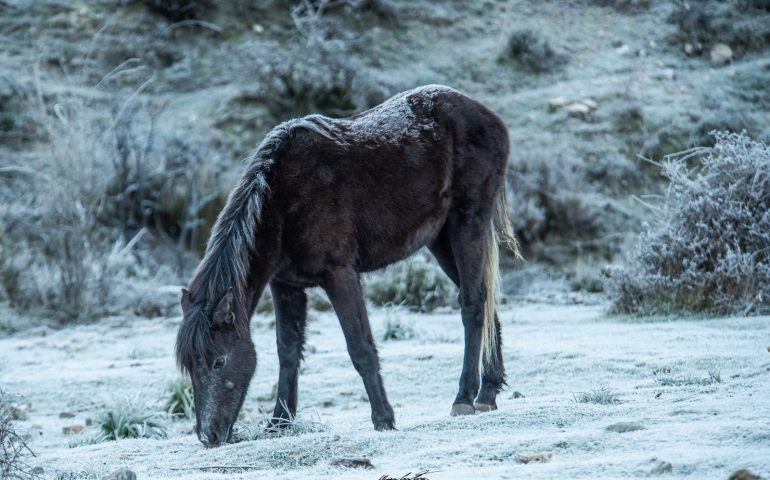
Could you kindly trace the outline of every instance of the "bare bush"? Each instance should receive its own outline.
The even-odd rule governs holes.
[[[0,478],[10,480],[29,480],[39,478],[35,470],[27,463],[29,458],[35,455],[27,444],[25,438],[16,431],[11,405],[16,397],[0,390]]]
[[[515,230],[524,247],[530,251],[537,244],[547,240],[552,246],[561,241],[590,243],[603,233],[607,212],[602,198],[587,176],[587,167],[580,159],[557,156],[546,162],[537,157],[516,158],[512,163],[508,177],[508,200],[510,215]]]
[[[568,61],[565,55],[555,52],[547,40],[538,36],[534,32],[527,30],[513,32],[510,36],[505,49],[500,58],[501,62],[511,62],[515,65],[525,70],[535,73],[544,73],[558,68],[562,66]]]
[[[651,5],[651,0],[591,0],[592,3],[598,6],[614,8],[616,11],[627,13],[634,13],[649,10]]]
[[[180,21],[199,18],[215,5],[211,0],[141,0],[146,6],[173,21]]]
[[[655,223],[642,234],[628,265],[611,271],[607,287],[616,312],[642,314],[697,311],[725,314],[733,313],[754,314],[770,311],[770,178],[770,147],[736,133],[715,133],[716,143],[714,147],[693,150],[669,157],[663,166],[663,174],[671,181],[663,206],[659,209]],[[695,156],[701,160],[701,167],[696,171],[686,166]]]
[[[159,314],[166,310],[167,296],[148,295],[157,265],[145,251],[154,243],[161,245],[166,257],[171,251],[178,275],[184,275],[193,263],[191,248],[200,247],[225,195],[218,182],[220,167],[201,145],[185,140],[166,137],[157,140],[153,114],[145,127],[133,128],[136,109],[125,103],[112,115],[81,98],[60,98],[53,106],[42,102],[38,106],[46,134],[45,149],[25,168],[11,167],[24,174],[12,176],[0,189],[2,204],[0,208],[0,290],[15,309],[41,312],[61,321],[83,320],[130,308],[139,314]],[[135,254],[134,250],[140,240],[144,242],[145,252]],[[137,279],[145,280],[143,287],[137,287]],[[148,298],[161,303],[153,306]]]
[[[307,44],[294,44],[285,49],[276,45],[268,48],[256,43],[248,43],[241,49],[257,78],[258,88],[254,95],[268,110],[275,120],[283,120],[312,113],[321,113],[334,116],[343,116],[367,109],[385,100],[391,92],[389,88],[379,83],[363,66],[358,64],[349,56],[343,43],[338,41],[328,41],[314,38]]]
[[[711,47],[718,43],[727,44],[738,56],[750,51],[762,50],[770,43],[770,16],[764,11],[762,2],[751,2],[756,4],[747,5],[740,2],[715,2],[711,1],[695,2],[679,0],[668,18],[668,22],[676,26],[675,32],[668,37],[669,43],[679,46],[688,55],[698,55],[709,52]]]

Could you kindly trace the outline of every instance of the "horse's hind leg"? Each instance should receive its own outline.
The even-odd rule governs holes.
[[[494,317],[496,340],[498,347],[495,351],[495,359],[490,361],[486,358],[482,358],[480,391],[475,402],[475,411],[482,411],[497,410],[496,397],[505,384],[505,372],[502,353],[501,330],[497,312]],[[446,228],[444,228],[434,242],[428,247],[447,276],[459,287],[460,281],[457,265],[450,243]]]
[[[380,374],[379,359],[372,335],[363,297],[362,290],[358,273],[353,268],[339,268],[331,272],[323,285],[339,319],[345,338],[348,351],[354,366],[362,378],[370,403],[372,411],[372,420],[376,430],[385,430],[394,429],[394,414],[391,406],[388,401]]]
[[[273,418],[270,423],[270,427],[280,427],[289,425],[288,421],[296,414],[297,404],[298,374],[304,344],[307,306],[307,298],[304,289],[288,286],[273,280],[270,284],[276,316],[276,332],[277,350],[280,364],[276,403],[273,413]]]
[[[487,411],[497,409],[496,400],[497,395],[505,384],[505,373],[501,348],[497,348],[495,352],[495,360],[490,362],[487,358],[482,358],[480,391],[476,399],[474,411]],[[460,276],[446,228],[444,228],[437,238],[429,247],[439,264],[450,279],[459,287],[460,283]],[[499,347],[501,346],[501,331],[497,313],[495,313],[496,341]],[[452,414],[459,414],[458,410],[464,410],[471,414],[470,409],[463,407],[453,407]]]

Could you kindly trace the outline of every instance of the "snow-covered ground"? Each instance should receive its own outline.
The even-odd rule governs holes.
[[[308,348],[300,379],[300,419],[320,423],[318,431],[238,443],[215,449],[204,449],[191,433],[192,421],[175,421],[166,440],[132,440],[77,446],[77,436],[64,435],[61,428],[93,418],[104,405],[122,397],[137,398],[155,407],[164,401],[166,384],[178,377],[172,354],[178,318],[153,319],[110,318],[94,324],[55,331],[40,326],[0,340],[0,386],[27,396],[33,408],[19,426],[34,433],[31,445],[39,456],[32,463],[43,466],[47,475],[80,472],[83,478],[95,478],[125,465],[141,478],[299,478],[377,479],[386,474],[392,477],[427,470],[429,480],[480,478],[617,478],[647,476],[656,471],[668,477],[724,479],[741,467],[770,478],[770,317],[673,320],[643,320],[606,317],[605,306],[530,304],[507,306],[502,313],[505,355],[510,387],[499,397],[497,412],[453,419],[448,415],[456,389],[463,349],[461,324],[457,312],[421,315],[395,310],[371,310],[373,327],[380,332],[386,316],[414,324],[415,336],[409,340],[379,342],[384,381],[397,417],[398,432],[373,432],[361,382],[351,365],[334,314],[313,311],[309,325]],[[272,406],[268,398],[277,379],[277,361],[270,315],[254,317],[253,334],[260,362],[248,396],[245,418],[257,419],[259,405]],[[620,403],[607,405],[578,402],[582,394],[603,388],[618,395]],[[332,465],[334,459],[367,458],[375,468],[371,470],[355,470]],[[644,429],[622,433],[605,430],[615,422],[638,422]],[[532,453],[546,462],[523,462]],[[75,418],[59,418],[61,412],[73,412]]]

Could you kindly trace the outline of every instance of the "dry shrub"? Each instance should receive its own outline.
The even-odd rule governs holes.
[[[173,21],[180,21],[199,18],[211,9],[214,4],[211,0],[141,0],[147,7]]]
[[[562,66],[568,61],[565,55],[555,52],[547,40],[528,30],[514,32],[510,35],[504,51],[499,60],[502,62],[510,62],[522,69],[535,73],[543,73],[554,70]]]
[[[266,46],[253,42],[248,43],[241,48],[247,64],[251,64],[258,84],[254,97],[265,106],[276,121],[313,113],[319,113],[335,116],[345,116],[371,107],[384,101],[390,94],[390,89],[381,84],[361,65],[351,58],[342,42],[321,40],[316,38],[305,44],[296,43],[286,47],[275,45]]]
[[[644,314],[695,311],[723,314],[737,313],[754,314],[770,311],[770,147],[738,133],[715,133],[715,147],[699,149],[668,157],[663,166],[663,174],[671,181],[665,200],[654,223],[641,236],[629,264],[611,271],[607,287],[616,312]],[[686,166],[697,155],[702,165],[696,170]]]
[[[201,244],[225,194],[218,184],[217,164],[200,145],[166,137],[157,140],[153,119],[142,129],[134,128],[130,119],[137,113],[129,104],[112,109],[74,97],[57,99],[56,103],[38,105],[42,125],[46,130],[44,149],[34,155],[23,168],[11,167],[19,173],[0,185],[0,293],[18,310],[43,314],[63,322],[84,320],[128,310],[144,315],[162,314],[172,307],[170,295],[158,292],[152,282],[175,283],[193,264],[190,248]],[[153,246],[162,253],[165,265],[175,261],[177,277],[147,253]],[[205,161],[209,168],[200,168]]]
[[[436,263],[419,254],[388,267],[380,272],[371,274],[366,281],[366,296],[373,303],[380,306],[393,305],[400,305],[415,311],[429,312],[439,307],[446,306],[456,306],[457,290],[455,286]]]
[[[651,0],[592,0],[593,4],[603,7],[610,7],[620,12],[629,13],[634,13],[649,10],[651,5]]]
[[[553,253],[544,252],[542,247],[550,248],[564,242],[571,251],[576,243],[590,244],[604,232],[607,213],[606,200],[587,176],[588,168],[581,159],[557,156],[545,161],[539,157],[513,158],[508,177],[508,203],[511,220],[517,235],[525,249],[532,253],[534,248],[536,256],[549,256]]]
[[[708,54],[712,46],[718,43],[727,44],[739,56],[751,51],[763,50],[770,42],[770,19],[763,1],[750,2],[730,1],[725,2],[703,1],[698,2],[679,0],[668,18],[668,22],[676,26],[676,31],[667,38],[670,43],[684,49],[688,55]]]
[[[16,431],[13,414],[11,409],[12,403],[16,400],[15,396],[0,390],[0,478],[10,480],[28,480],[40,478],[33,468],[29,466],[27,462],[30,457],[34,455],[26,443],[26,439]]]

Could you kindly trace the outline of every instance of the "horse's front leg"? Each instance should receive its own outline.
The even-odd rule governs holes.
[[[396,428],[393,410],[387,399],[381,376],[377,351],[372,335],[363,297],[359,274],[352,268],[339,268],[329,274],[327,281],[324,287],[339,319],[345,338],[348,351],[354,366],[362,378],[370,403],[372,411],[372,420],[376,430],[388,430]]]
[[[276,330],[277,350],[280,368],[276,402],[269,428],[288,426],[296,413],[299,365],[302,358],[302,352],[304,345],[307,308],[307,297],[304,289],[289,286],[273,280],[270,284],[276,318]]]

